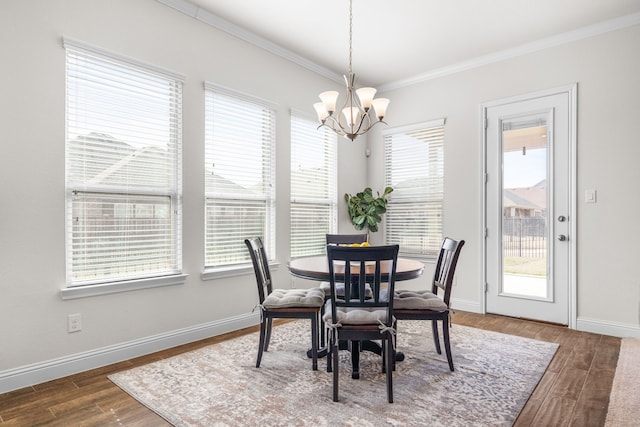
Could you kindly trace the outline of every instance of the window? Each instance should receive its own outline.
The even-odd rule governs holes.
[[[444,119],[433,122],[390,131],[384,133],[385,167],[385,184],[394,188],[394,192],[390,194],[385,219],[385,241],[389,244],[399,244],[402,253],[409,255],[436,255],[443,239],[444,159]]]
[[[67,199],[66,218],[67,287],[119,282],[171,276],[181,273],[181,143],[182,77],[174,74],[65,39],[66,59],[66,189]]]
[[[326,233],[335,233],[337,221],[337,175],[336,161],[337,139],[335,133],[324,128],[317,129],[317,123],[292,112],[291,119],[291,258],[298,257],[325,254]]]
[[[205,88],[205,262],[205,269],[223,268],[252,262],[244,242],[245,237],[261,236],[269,257],[275,257],[275,111],[268,102],[234,92],[206,83]]]

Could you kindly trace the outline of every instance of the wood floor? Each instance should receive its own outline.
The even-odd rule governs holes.
[[[610,392],[620,348],[620,338],[574,331],[560,326],[490,315],[456,312],[453,317],[453,334],[457,324],[522,336],[561,344],[558,351],[539,384],[516,421],[515,426],[570,426],[583,427],[604,425]],[[75,375],[0,395],[0,427],[25,426],[167,426],[166,422],[111,383],[106,376],[111,373],[137,366],[255,331],[257,327],[242,330]]]

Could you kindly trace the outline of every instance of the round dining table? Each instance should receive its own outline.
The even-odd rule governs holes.
[[[294,276],[306,279],[320,281],[329,281],[329,271],[328,260],[326,256],[315,256],[311,257],[299,258],[290,261],[288,265],[290,273]],[[403,258],[398,258],[396,270],[396,281],[410,280],[420,277],[424,270],[424,264],[416,260]],[[381,265],[383,281],[388,277],[389,262],[382,262]],[[357,275],[360,269],[354,265],[351,270],[351,275]],[[338,272],[339,277],[344,278],[344,272]]]
[[[291,274],[296,277],[318,281],[330,281],[329,268],[327,256],[317,256],[293,259],[289,262],[288,267]],[[404,258],[398,258],[396,269],[396,282],[401,281],[415,279],[421,276],[424,270],[424,264],[416,260]],[[373,352],[377,354],[381,354],[381,348],[377,343],[366,341],[362,341],[362,349]],[[388,280],[388,275],[390,262],[381,262],[382,281]],[[352,374],[352,378],[359,378],[359,362],[353,359]],[[351,269],[351,276],[357,276],[359,273],[359,266],[355,265]],[[404,354],[401,352],[396,352],[396,361],[400,361],[404,360]],[[335,274],[339,280],[344,280],[344,271],[340,272],[339,271]],[[324,349],[318,352],[318,357],[324,357],[328,350]],[[366,271],[365,274],[374,273]],[[347,347],[340,346],[342,350]],[[307,355],[311,357],[310,350]]]

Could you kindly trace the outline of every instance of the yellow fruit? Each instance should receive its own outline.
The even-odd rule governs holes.
[[[370,246],[369,242],[364,242],[359,246],[364,247],[368,247]]]

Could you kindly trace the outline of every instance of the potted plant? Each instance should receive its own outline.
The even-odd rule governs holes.
[[[382,215],[386,212],[387,200],[387,195],[393,191],[393,187],[386,187],[382,195],[377,191],[377,197],[373,197],[372,189],[368,187],[354,195],[349,194],[345,194],[345,201],[347,202],[348,212],[352,223],[357,230],[367,229],[367,233],[378,231],[378,223],[382,221]]]

